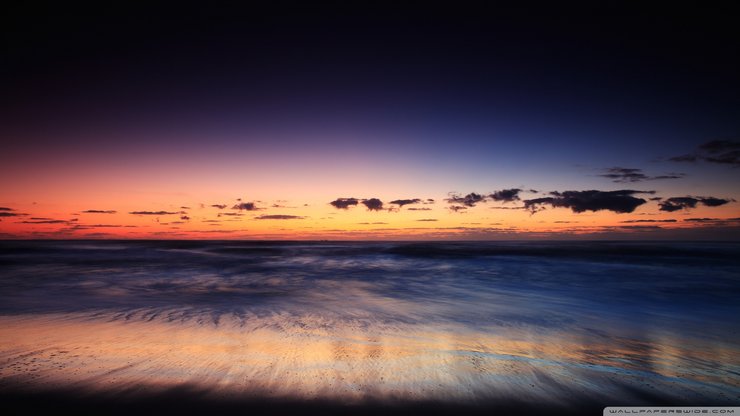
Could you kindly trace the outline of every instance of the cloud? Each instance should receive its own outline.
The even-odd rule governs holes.
[[[575,213],[581,213],[587,211],[609,210],[618,213],[631,213],[639,206],[647,202],[645,199],[635,197],[634,194],[651,194],[655,191],[622,190],[612,191],[585,190],[587,191],[574,191],[552,192],[553,197],[546,197],[527,200],[524,201],[524,207],[532,213],[535,213],[543,209],[545,204],[554,207],[570,208]]]
[[[697,197],[688,196],[684,197],[674,197],[668,198],[659,203],[660,211],[673,212],[685,209],[691,209],[696,207],[700,203],[709,207],[717,207],[735,201],[731,199],[725,199],[713,197]]]
[[[435,222],[439,220],[436,219],[419,219],[415,221],[426,222]]]
[[[225,204],[213,204],[209,206],[215,208],[220,209],[224,209],[228,206]]]
[[[674,223],[678,221],[674,219],[655,220],[651,219],[650,219],[639,219],[635,220],[631,220],[621,221],[621,223]]]
[[[597,176],[599,176],[611,179],[616,183],[631,183],[651,180],[670,179],[677,179],[682,178],[686,175],[682,173],[672,173],[656,176],[649,176],[643,173],[642,169],[617,167],[614,167],[605,169],[606,173]]]
[[[473,192],[463,196],[452,194],[446,200],[447,202],[453,204],[461,204],[467,207],[474,207],[477,203],[485,201],[486,197],[482,195]]]
[[[175,212],[165,211],[132,211],[134,212],[129,212],[129,214],[136,215],[169,215],[182,214],[186,214],[182,211]]]
[[[495,193],[490,194],[490,198],[495,201],[507,202],[511,202],[520,200],[519,194],[523,189],[513,188],[511,189],[505,189],[498,191],[493,192]]]
[[[390,201],[389,204],[394,204],[400,206],[398,207],[402,207],[405,205],[413,204],[417,204],[422,202],[422,200],[418,198],[415,198],[411,199],[401,199]]]
[[[283,220],[298,219],[302,219],[306,218],[302,216],[288,215],[262,215],[255,217],[255,219],[262,220]]]
[[[191,218],[189,216],[185,215],[181,215],[180,219],[184,221],[190,220]]]
[[[433,209],[426,207],[421,207],[419,208],[413,207],[409,208],[406,210],[413,211],[430,211]]]
[[[359,201],[357,198],[337,198],[337,199],[329,203],[333,206],[338,209],[348,209],[349,206],[354,206],[358,205]]]
[[[369,211],[379,211],[383,209],[383,203],[380,199],[376,198],[368,198],[370,199],[366,199],[362,200],[362,204],[366,206]]]
[[[453,205],[447,208],[454,212],[459,212],[465,210],[467,210],[467,207],[459,205]]]
[[[263,208],[258,208],[254,202],[242,202],[235,204],[232,208],[232,209],[249,211],[261,210]]]
[[[44,220],[40,220],[22,221],[19,223],[28,224],[69,224],[69,221],[65,220],[60,220],[46,219]]]
[[[25,213],[12,212],[10,211],[15,211],[14,209],[5,207],[0,207],[0,217],[12,217],[25,216],[30,215]]]
[[[684,219],[683,222],[706,223],[733,223],[740,222],[740,218],[727,218],[723,219],[719,218],[692,218]]]
[[[740,141],[734,140],[714,140],[705,143],[700,146],[692,153],[673,157],[668,160],[678,162],[696,162],[701,160],[712,163],[740,166]]]
[[[181,206],[180,209],[187,210],[191,209],[191,207],[187,206]]]
[[[90,209],[92,210],[88,210],[82,211],[82,213],[101,214],[115,214],[118,212],[114,210],[102,210]]]
[[[29,214],[25,214],[10,212],[0,212],[0,217],[8,217],[25,216]]]

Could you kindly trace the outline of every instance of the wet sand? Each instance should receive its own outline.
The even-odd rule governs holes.
[[[185,266],[170,258],[151,260],[148,246],[141,259],[129,253],[99,254],[81,261],[78,253],[40,265],[27,258],[5,256],[3,306],[0,325],[0,411],[12,414],[64,412],[96,414],[201,413],[446,414],[503,412],[512,414],[549,412],[593,414],[608,405],[736,405],[740,400],[740,356],[733,291],[736,263],[714,261],[714,281],[701,277],[704,263],[665,266],[659,262],[594,261],[495,257],[417,259],[384,254],[320,257],[312,248],[308,255],[284,257],[240,252],[237,258],[176,252],[176,258],[189,261]],[[636,296],[614,297],[617,289]]]

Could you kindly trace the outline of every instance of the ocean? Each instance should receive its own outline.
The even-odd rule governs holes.
[[[252,408],[265,412],[348,411],[406,412],[422,408],[423,413],[502,409],[516,413],[546,409],[569,413],[619,405],[738,405],[740,394],[740,243],[695,242],[354,242],[152,241],[1,241],[0,246],[0,399],[15,411],[41,406],[35,398],[42,396],[61,408],[118,403],[107,410],[153,409],[158,400],[198,412],[228,403],[230,410]]]

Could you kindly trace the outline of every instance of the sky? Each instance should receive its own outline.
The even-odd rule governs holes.
[[[419,2],[398,2],[393,5],[276,2],[252,8],[216,7],[102,6],[98,9],[14,8],[3,17],[0,119],[0,238],[111,238],[346,240],[668,239],[740,239],[740,62],[734,12],[728,9],[675,6],[672,10],[608,6],[577,9],[451,6],[438,7]]]

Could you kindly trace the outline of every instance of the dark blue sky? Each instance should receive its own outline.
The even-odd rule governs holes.
[[[738,15],[720,5],[656,7],[596,6],[580,8],[449,5],[435,6],[420,2],[405,2],[392,5],[270,2],[270,6],[177,8],[161,6],[105,6],[99,9],[41,8],[11,9],[2,23],[6,49],[3,53],[0,127],[5,158],[0,174],[17,179],[19,187],[45,180],[45,172],[61,172],[73,166],[82,173],[67,179],[76,183],[91,176],[119,178],[122,174],[152,179],[164,187],[168,177],[183,178],[199,170],[237,176],[252,167],[275,187],[294,185],[296,173],[316,187],[332,187],[332,178],[354,179],[382,194],[382,185],[367,178],[403,178],[408,189],[432,193],[487,191],[509,187],[531,187],[551,191],[599,189],[609,191],[627,186],[601,177],[610,168],[640,169],[648,177],[675,175],[677,180],[628,184],[631,189],[664,191],[667,196],[701,195],[737,199],[740,72],[736,24]],[[730,158],[719,164],[699,146],[719,139],[724,147],[716,152]],[[700,155],[690,162],[671,161],[672,156]]]

